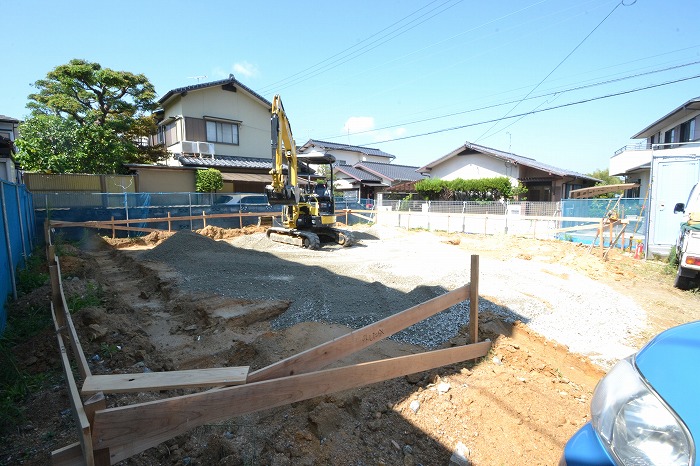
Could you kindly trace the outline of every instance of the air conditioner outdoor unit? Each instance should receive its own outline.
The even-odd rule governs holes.
[[[207,154],[214,155],[215,151],[214,143],[202,142],[201,141],[197,143],[198,145],[198,152],[202,154]]]
[[[197,142],[189,141],[182,141],[182,152],[186,154],[197,154],[198,152],[198,144]]]

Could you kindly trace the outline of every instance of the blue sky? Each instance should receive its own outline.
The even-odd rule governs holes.
[[[375,147],[398,156],[394,163],[423,166],[469,141],[524,156],[562,168],[587,173],[606,166],[614,151],[630,142],[629,137],[690,99],[700,96],[700,78],[667,83],[700,75],[700,37],[697,22],[698,0],[514,0],[294,1],[240,2],[208,1],[124,1],[118,2],[22,0],[3,8],[3,71],[0,75],[0,114],[23,119],[32,84],[56,66],[80,57],[113,69],[146,74],[160,96],[174,88],[225,78],[230,74],[271,101],[274,94],[281,94],[298,145],[312,138]],[[513,117],[558,106],[562,108]],[[598,97],[629,92],[602,100]],[[495,123],[482,122],[511,117]]]

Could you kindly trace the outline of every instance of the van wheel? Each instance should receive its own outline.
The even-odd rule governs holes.
[[[682,267],[679,267],[677,274],[674,281],[674,286],[681,290],[689,290],[693,288],[694,282],[693,278],[681,275]]]

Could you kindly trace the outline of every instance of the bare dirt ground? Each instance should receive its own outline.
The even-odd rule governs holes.
[[[360,244],[344,249],[326,245],[321,251],[300,251],[285,245],[271,246],[259,229],[225,230],[210,227],[200,233],[218,241],[204,241],[185,235],[153,235],[140,239],[105,240],[90,236],[78,248],[64,244],[61,262],[66,295],[79,296],[100,290],[101,304],[79,310],[73,317],[94,374],[139,372],[247,365],[251,371],[351,331],[347,325],[287,320],[288,326],[278,325],[291,312],[306,316],[299,293],[312,294],[302,283],[311,281],[327,291],[318,297],[332,313],[338,295],[353,294],[351,304],[370,309],[388,301],[406,309],[403,299],[429,297],[435,285],[447,281],[424,258],[446,261],[440,254],[475,253],[506,270],[514,260],[538,273],[545,269],[573,282],[578,273],[631,298],[647,315],[641,331],[630,335],[628,343],[635,348],[663,329],[700,318],[697,293],[676,290],[663,262],[633,260],[631,254],[613,250],[606,262],[585,247],[563,242],[473,235],[436,235],[425,232],[401,232],[376,243],[392,253],[363,273],[386,273],[385,284],[372,283],[349,289],[351,279],[340,279],[350,262],[367,265],[379,249],[368,247],[372,235],[359,230]],[[449,366],[234,419],[222,424],[203,426],[122,462],[131,465],[181,464],[358,465],[449,465],[455,451],[460,451],[465,465],[556,464],[567,439],[589,419],[589,404],[593,389],[605,370],[559,343],[535,333],[527,324],[506,322],[498,313],[481,312],[479,337],[493,340],[493,351],[481,360]],[[26,420],[3,435],[0,464],[48,464],[50,452],[77,440],[58,358],[55,338],[49,330],[14,349],[19,363],[33,373],[53,373],[43,389],[32,394],[22,406]],[[389,339],[336,364],[341,365],[426,351],[424,347]],[[181,390],[174,393],[147,393],[107,396],[108,406],[121,406],[185,393]],[[48,305],[48,287],[24,296],[10,312],[26,312],[39,304]],[[202,262],[211,267],[209,276],[227,276],[229,285],[222,292],[209,280],[200,280],[194,270]],[[464,326],[440,344],[446,346],[468,343]],[[253,267],[268,268],[268,282],[255,282],[248,273]],[[426,256],[414,256],[401,245],[420,244]],[[338,268],[327,277],[319,267],[334,263]],[[191,249],[174,241],[190,238]],[[414,283],[424,283],[428,288],[414,291]],[[499,296],[483,296],[486,301],[497,302]],[[287,269],[277,268],[281,256]],[[298,270],[291,263],[305,266]]]

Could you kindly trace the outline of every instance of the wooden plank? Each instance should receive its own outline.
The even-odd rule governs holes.
[[[61,286],[59,269],[55,263],[56,262],[50,263],[49,268],[51,287],[51,303],[54,308],[59,309],[57,316],[58,322],[61,328],[65,326],[65,314],[61,310],[63,306],[61,295]]]
[[[227,367],[161,372],[124,374],[94,375],[86,378],[82,388],[82,394],[92,394],[100,392],[107,393],[117,393],[168,390],[183,388],[197,388],[217,386],[224,386],[244,384],[249,370],[248,365],[238,367]]]
[[[82,466],[86,464],[82,454],[82,449],[80,441],[74,443],[60,449],[56,450],[51,453],[51,464],[54,466]]]
[[[73,375],[70,363],[60,330],[54,309],[52,303],[51,310],[53,319],[62,363],[68,387],[69,398],[74,417],[78,428],[79,438],[85,462],[88,466],[94,466],[91,430],[89,421],[83,407],[82,400],[78,391],[77,385]]]
[[[55,311],[60,315],[59,320],[68,330],[69,342],[72,351],[78,363],[78,367],[81,377],[84,378],[91,374],[87,360],[80,344],[78,336],[70,315],[70,311],[67,304],[62,284],[60,262],[57,255],[55,260],[57,271],[60,301],[60,306]]]
[[[162,217],[137,219],[106,221],[92,221],[78,222],[55,220],[51,220],[51,227],[88,227],[106,229],[111,229],[113,224],[117,226],[124,226],[130,224],[163,222],[162,223],[181,221],[198,220],[202,220],[202,215],[192,215],[194,216],[168,217]],[[273,214],[273,212],[267,213],[263,212],[237,213],[206,214],[206,219],[219,218],[250,217],[256,217],[262,214]],[[279,212],[274,212],[275,217],[282,214]]]
[[[489,341],[474,344],[342,367],[198,393],[179,397],[98,411],[95,415],[93,437],[96,448],[109,448],[113,464],[204,424],[223,421],[230,418],[366,385],[467,360],[485,356],[492,345]]]
[[[595,223],[597,224],[592,224],[576,226],[559,228],[552,229],[546,230],[545,234],[546,233],[557,233],[575,231],[579,231],[590,230],[599,228],[599,223]]]
[[[625,224],[624,223],[621,229],[616,236],[614,240],[612,240],[610,244],[608,249],[605,252],[603,256],[604,259],[607,259],[607,256],[611,249],[613,249],[615,244],[616,244],[620,237],[620,236],[624,235],[625,230],[627,225]],[[623,240],[623,249],[624,247],[624,238]]]
[[[344,335],[253,372],[247,378],[248,383],[308,372],[322,368],[342,358],[365,348],[437,313],[467,299],[469,295],[469,284],[452,291]]]
[[[471,278],[469,298],[470,298],[470,309],[469,334],[471,343],[478,343],[478,319],[479,305],[478,298],[479,300],[478,290],[479,268],[479,255],[471,255],[471,262],[470,273]]]

